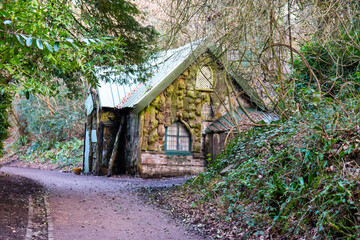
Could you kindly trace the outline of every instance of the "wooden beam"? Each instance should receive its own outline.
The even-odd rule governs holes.
[[[115,159],[117,154],[118,146],[119,141],[121,132],[122,131],[122,127],[124,123],[125,116],[123,115],[122,114],[118,131],[117,132],[113,147],[109,163],[109,165],[107,177],[111,177],[109,176],[113,175],[114,169]]]

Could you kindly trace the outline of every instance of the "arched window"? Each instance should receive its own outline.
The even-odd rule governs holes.
[[[212,69],[208,66],[203,66],[198,69],[196,79],[196,89],[201,90],[212,90],[213,88],[214,81],[213,80],[213,76]]]
[[[175,122],[168,127],[166,128],[165,139],[165,150],[167,154],[171,154],[184,155],[190,154],[191,139],[189,131],[186,128],[181,122]]]

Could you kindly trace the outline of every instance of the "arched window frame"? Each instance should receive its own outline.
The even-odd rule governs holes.
[[[164,149],[166,154],[171,155],[191,155],[191,135],[189,131],[184,125],[184,124],[179,121],[176,122],[165,128],[165,136]],[[180,138],[186,138],[188,141],[189,146],[188,147],[188,151],[183,151],[179,150],[179,142]],[[169,136],[172,137],[176,137],[176,146],[177,150],[172,149],[170,150],[169,151],[168,146]],[[176,123],[176,128],[177,132],[176,135],[172,135],[168,135],[168,128]],[[183,127],[186,131],[188,135],[186,136],[180,136],[179,134],[180,126],[184,126]]]

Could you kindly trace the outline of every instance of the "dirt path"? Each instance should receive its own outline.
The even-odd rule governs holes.
[[[130,239],[134,240],[138,239],[161,240],[180,239],[178,240],[195,239],[204,239],[187,230],[182,226],[177,223],[162,212],[152,206],[146,204],[137,196],[135,191],[138,187],[151,186],[167,186],[181,183],[184,179],[160,180],[149,180],[127,177],[115,178],[111,178],[92,176],[78,176],[73,174],[42,170],[21,168],[3,167],[0,171],[16,174],[36,180],[43,184],[49,190],[49,196],[48,200],[51,212],[51,218],[53,225],[53,236],[55,240],[82,239],[119,239],[123,240]]]

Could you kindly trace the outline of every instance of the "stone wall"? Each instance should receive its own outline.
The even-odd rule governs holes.
[[[204,164],[203,160],[189,156],[166,155],[165,153],[157,153],[147,151],[142,153],[142,163],[139,170],[139,173],[141,177],[145,178],[178,176],[191,175],[197,174],[204,171]]]
[[[210,56],[206,55],[200,58],[186,70],[160,94],[139,114],[140,128],[139,140],[141,149],[141,156],[137,156],[139,171],[143,176],[148,177],[152,175],[157,176],[171,176],[200,173],[204,167],[204,161],[202,149],[202,135],[208,124],[219,117],[227,113],[230,104],[237,108],[239,100],[246,107],[250,106],[248,100],[240,97],[236,97],[234,93],[229,93],[226,77],[221,68]],[[165,128],[176,121],[181,121],[189,131],[191,135],[191,150],[192,156],[166,155],[164,151],[165,137]],[[203,65],[209,66],[213,71],[213,75],[215,82],[214,87],[212,91],[199,90],[195,88],[196,80],[196,76],[198,68]]]

